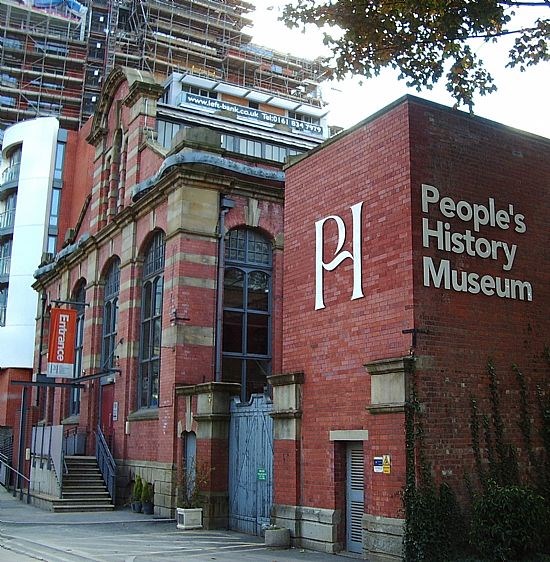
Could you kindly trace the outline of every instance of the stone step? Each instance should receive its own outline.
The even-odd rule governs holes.
[[[55,501],[52,506],[54,512],[111,511],[115,508],[104,482],[95,457],[72,456],[65,459],[68,472],[63,478],[63,498]]]
[[[107,489],[102,479],[100,482],[99,480],[96,482],[88,482],[90,481],[79,482],[73,481],[69,482],[63,481],[63,490],[71,491],[84,490],[102,490]]]
[[[68,504],[64,505],[53,505],[53,511],[57,513],[83,512],[114,511],[114,505],[110,504]]]
[[[83,498],[83,500],[87,498],[108,498],[110,501],[110,496],[108,491],[94,490],[88,490],[68,491],[64,489],[63,492],[63,499]]]
[[[99,503],[103,503],[106,499],[112,501],[108,494],[107,495],[99,494],[81,494],[83,495],[76,496],[72,495],[68,498],[64,497],[63,498],[54,500],[54,504],[58,502],[62,504],[65,503],[75,503],[75,499],[81,503],[88,503],[98,500]]]
[[[87,473],[76,473],[70,472],[64,475],[64,478],[75,479],[82,479],[80,480],[88,479],[95,480],[102,477],[101,473],[98,471],[99,472]]]

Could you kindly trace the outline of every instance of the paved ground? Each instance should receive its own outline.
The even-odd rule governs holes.
[[[98,513],[56,514],[44,511],[19,501],[0,486],[0,562],[31,562],[35,560],[54,562],[152,562],[160,561],[219,562],[337,562],[342,557],[297,549],[277,550],[265,548],[262,538],[226,531],[177,531],[174,520],[160,519],[126,510]]]

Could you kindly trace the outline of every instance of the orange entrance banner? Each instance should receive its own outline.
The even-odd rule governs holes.
[[[47,374],[49,377],[62,378],[73,378],[73,374],[75,353],[75,340],[77,311],[70,309],[51,308],[50,331],[48,350],[48,363]]]

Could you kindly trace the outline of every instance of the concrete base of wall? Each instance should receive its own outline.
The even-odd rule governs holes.
[[[166,518],[175,518],[176,498],[176,490],[175,486],[176,476],[176,469],[172,464],[168,464],[148,461],[126,460],[117,460],[117,492],[116,505],[127,505],[130,501],[131,487],[136,475],[138,475],[145,481],[153,484],[154,490],[154,514]]]
[[[30,504],[42,510],[47,511],[53,511],[54,502],[57,498],[45,495],[35,493],[31,492],[30,497]]]
[[[203,500],[203,527],[206,529],[228,529],[228,494],[223,492],[216,493],[214,492],[200,494]]]
[[[285,549],[290,547],[290,533],[289,529],[285,528],[265,528],[265,545],[272,548],[278,548]]]
[[[290,529],[291,542],[293,546],[329,553],[334,553],[342,550],[342,546],[337,539],[341,515],[339,510],[324,509],[300,506],[274,505],[272,509],[272,523],[276,526]]]
[[[372,562],[389,562],[403,559],[403,548],[404,520],[395,518],[390,518],[365,514],[362,519],[363,537],[363,549],[364,557]]]
[[[31,488],[31,493],[41,496],[51,496],[56,498],[60,498],[60,487],[53,466],[46,458],[34,457],[31,464],[31,473],[30,477],[32,489]]]

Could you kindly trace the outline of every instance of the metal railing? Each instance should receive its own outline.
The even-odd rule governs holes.
[[[77,426],[64,431],[63,449],[65,456],[85,455],[86,449],[86,444],[87,432],[80,430]]]
[[[10,209],[1,213],[0,214],[0,230],[13,227],[14,223],[15,211],[15,209]]]
[[[7,458],[2,454],[0,454],[0,469],[8,471],[10,475],[7,479],[7,484],[4,484],[7,490],[9,487],[9,482],[13,476],[14,481],[19,481],[19,488],[17,484],[13,485],[12,495],[15,497],[19,491],[19,498],[21,501],[26,494],[26,502],[30,504],[30,480],[26,476],[19,472],[10,465]],[[26,490],[23,484],[26,483]]]
[[[8,277],[10,272],[11,260],[11,255],[8,256],[0,258],[0,277]]]
[[[3,171],[1,181],[2,184],[12,181],[17,181],[19,177],[20,167],[20,163],[16,163],[8,167]]]
[[[97,426],[96,437],[96,459],[98,464],[106,486],[114,504],[115,501],[116,485],[116,464],[107,444],[105,437],[99,426]]]

